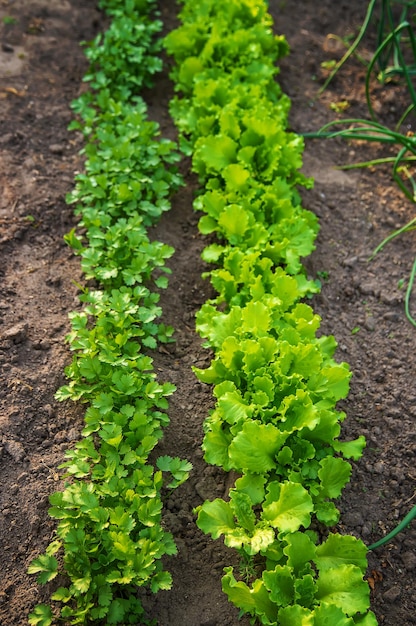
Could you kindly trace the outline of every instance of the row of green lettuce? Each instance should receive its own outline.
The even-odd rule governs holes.
[[[171,587],[171,576],[162,566],[161,557],[177,552],[172,535],[163,528],[161,488],[174,488],[184,480],[191,467],[186,461],[159,455],[155,468],[148,459],[168,422],[168,397],[175,389],[171,383],[158,383],[149,354],[160,342],[170,342],[173,330],[160,322],[159,291],[167,286],[169,269],[164,264],[174,251],[167,244],[149,240],[148,230],[170,206],[168,196],[182,184],[174,163],[179,159],[173,142],[161,139],[158,125],[148,120],[145,103],[137,93],[151,85],[154,74],[160,70],[160,20],[155,17],[155,0],[101,0],[100,5],[111,16],[111,25],[104,35],[99,35],[85,50],[91,66],[85,79],[92,87],[72,104],[78,117],[71,127],[84,133],[85,172],[77,175],[75,188],[68,198],[79,218],[79,226],[65,237],[80,257],[87,287],[82,288],[81,307],[70,315],[72,329],[67,339],[74,354],[72,362],[66,369],[67,384],[58,391],[57,398],[87,403],[82,440],[66,453],[64,490],[52,494],[49,514],[58,520],[55,540],[31,564],[28,572],[38,574],[38,583],[47,583],[59,575],[60,586],[51,594],[51,603],[37,605],[28,618],[31,625],[49,626],[57,620],[69,624],[148,624],[136,587],[145,586],[153,592]]]
[[[317,284],[307,279],[300,259],[312,251],[317,231],[317,218],[302,208],[297,186],[311,184],[301,173],[303,139],[287,130],[289,102],[277,83],[275,62],[288,50],[284,39],[273,34],[271,17],[263,0],[183,0],[180,26],[166,37],[165,46],[176,62],[172,74],[178,95],[171,101],[171,113],[180,132],[182,149],[192,155],[192,166],[203,186],[194,207],[203,213],[199,223],[201,233],[215,239],[203,252],[203,259],[216,265],[208,274],[218,296],[204,304],[197,315],[197,329],[215,355],[208,369],[194,369],[201,382],[212,384],[217,404],[206,420],[203,446],[206,461],[238,476],[225,499],[208,500],[198,508],[198,527],[216,539],[223,535],[226,544],[241,553],[245,578],[227,566],[221,584],[230,601],[255,622],[270,626],[373,626],[378,623],[369,608],[369,588],[365,579],[367,546],[359,539],[332,531],[340,517],[334,502],[351,476],[351,465],[345,458],[359,459],[365,444],[363,437],[347,442],[338,440],[345,414],[337,410],[336,403],[347,395],[350,375],[347,365],[334,360],[335,338],[318,334],[320,319],[303,299],[317,291]]]

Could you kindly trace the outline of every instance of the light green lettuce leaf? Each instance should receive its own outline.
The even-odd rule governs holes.
[[[340,565],[346,565],[351,564],[359,567],[364,575],[367,565],[367,548],[362,541],[350,535],[330,534],[327,540],[316,548],[316,554],[314,560],[317,566],[320,571],[336,567]]]
[[[313,613],[308,609],[296,604],[291,606],[285,607],[280,609],[278,615],[278,622],[279,626],[314,626],[314,622]],[[335,624],[331,625],[335,626]]]
[[[294,602],[295,598],[295,581],[293,575],[293,570],[288,566],[277,565],[273,570],[265,570],[263,573],[262,578],[266,587],[270,593],[270,599],[278,606],[285,606]]]
[[[207,501],[202,505],[196,509],[198,513],[197,524],[200,529],[207,534],[211,535],[213,539],[217,539],[222,534],[226,534],[230,531],[236,528],[233,511],[230,503],[218,498],[213,501]]]
[[[255,420],[244,423],[240,431],[234,438],[229,448],[229,452],[230,462],[233,468],[237,470],[261,474],[270,470],[276,466],[276,455],[284,443],[287,437],[287,433],[280,432],[276,427],[271,424],[262,424]]]
[[[363,576],[361,568],[351,564],[344,564],[337,567],[321,570],[318,581],[317,599],[323,603],[332,604],[336,605],[346,614],[351,616],[357,613],[363,613],[369,608],[369,587]]]
[[[230,490],[230,503],[234,514],[238,522],[243,528],[251,533],[255,530],[256,518],[253,508],[253,504],[248,494],[234,489]]]
[[[340,496],[343,488],[348,481],[350,477],[352,469],[350,464],[346,461],[340,458],[336,458],[328,456],[321,460],[320,463],[321,469],[317,472],[321,482],[321,495],[331,498],[336,498]]]
[[[204,458],[207,463],[221,467],[226,471],[231,470],[228,452],[229,446],[232,439],[232,435],[225,432],[220,421],[213,421],[212,418],[208,424],[207,422],[207,431],[204,437],[202,448],[204,451]]]
[[[253,505],[259,504],[263,501],[265,494],[265,490],[266,476],[259,474],[255,474],[245,473],[244,475],[236,480],[235,487],[237,490],[248,495]]]
[[[237,146],[236,142],[226,135],[211,135],[207,137],[202,137],[196,142],[194,150],[193,169],[198,173],[205,176],[207,172],[212,173],[216,173],[221,172],[226,166],[236,162],[237,154]]]
[[[272,526],[280,531],[285,533],[297,531],[303,525],[306,529],[310,524],[310,515],[313,510],[313,503],[311,497],[302,485],[288,481],[283,483],[271,482],[268,487],[268,491],[263,508],[263,518],[269,521]]]
[[[233,568],[228,567],[224,569],[226,573],[222,579],[222,586],[223,592],[227,594],[229,601],[246,613],[261,616],[263,624],[272,626],[277,624],[277,606],[270,600],[269,593],[261,579],[257,579],[251,588],[242,581],[237,582],[233,574]]]
[[[366,442],[365,437],[361,435],[357,439],[350,441],[335,441],[331,444],[336,452],[341,452],[343,456],[347,458],[351,458],[355,460],[359,459],[362,455]]]
[[[316,548],[313,542],[307,534],[302,532],[295,532],[285,535],[284,540],[287,546],[282,549],[284,553],[288,558],[287,564],[293,569],[295,573],[301,572],[305,567],[305,565],[314,559]]]

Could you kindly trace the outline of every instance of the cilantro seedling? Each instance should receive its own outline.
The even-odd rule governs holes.
[[[164,529],[162,520],[164,472],[171,472],[170,489],[185,481],[192,466],[179,458],[161,457],[157,470],[148,460],[168,423],[168,397],[176,390],[173,384],[158,382],[149,353],[161,342],[171,341],[173,329],[160,322],[159,289],[167,288],[169,269],[165,266],[174,249],[164,243],[150,240],[148,231],[170,207],[169,196],[183,183],[174,165],[179,158],[173,142],[160,137],[159,125],[147,119],[147,107],[138,94],[161,68],[159,32],[162,24],[154,18],[154,0],[101,0],[100,5],[113,18],[107,32],[85,46],[91,66],[85,78],[92,88],[72,104],[77,118],[69,127],[84,134],[85,171],[77,174],[75,187],[66,200],[74,205],[82,235],[74,228],[64,238],[81,260],[87,287],[77,283],[83,308],[70,314],[71,330],[67,339],[74,358],[65,371],[68,382],[55,394],[58,400],[82,401],[87,404],[82,439],[68,451],[61,468],[70,480],[63,491],[51,494],[49,514],[58,520],[56,542],[30,564],[28,572],[38,574],[38,583],[47,583],[61,573],[68,584],[52,593],[53,608],[41,604],[30,613],[29,624],[49,626],[55,618],[69,624],[105,623],[148,623],[136,587],[145,586],[153,592],[172,587],[171,575],[162,569],[161,558],[177,553],[172,535]]]
[[[17,24],[18,20],[15,18],[11,16],[4,16],[2,19],[3,24],[8,25],[12,25]]]

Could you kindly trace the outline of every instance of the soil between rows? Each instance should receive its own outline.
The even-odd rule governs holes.
[[[83,407],[56,403],[53,393],[64,382],[63,367],[71,360],[64,338],[69,330],[67,313],[79,306],[74,281],[82,281],[79,264],[62,240],[76,222],[63,197],[71,189],[74,173],[82,167],[80,137],[66,130],[72,115],[68,105],[82,91],[86,64],[79,42],[90,39],[106,25],[92,0],[0,0],[0,364],[0,544],[1,548],[0,623],[6,626],[22,626],[32,605],[49,597],[26,572],[28,564],[52,540],[55,524],[47,515],[48,495],[60,487],[58,466],[82,429]],[[342,515],[338,530],[361,537],[368,545],[392,529],[415,503],[415,330],[405,318],[400,280],[408,278],[414,258],[414,232],[394,240],[369,264],[368,254],[394,228],[404,225],[413,215],[413,207],[391,182],[389,170],[342,172],[333,166],[382,154],[377,146],[351,145],[337,141],[307,141],[304,171],[315,178],[315,189],[303,192],[304,206],[319,215],[321,228],[315,253],[304,262],[311,277],[325,271],[322,293],[313,300],[314,309],[322,316],[322,333],[334,334],[339,344],[338,359],[348,361],[354,374],[349,397],[339,406],[348,413],[343,430],[345,439],[365,434],[368,444],[363,458],[357,463],[340,504]],[[192,509],[205,499],[225,495],[228,477],[203,462],[201,449],[202,423],[213,403],[210,389],[194,380],[191,365],[206,366],[210,358],[194,331],[194,314],[210,294],[210,286],[200,277],[205,268],[199,256],[204,245],[191,204],[197,181],[188,174],[188,185],[174,197],[172,209],[155,229],[154,237],[175,247],[169,291],[161,297],[165,321],[176,327],[176,343],[155,353],[155,366],[161,379],[178,385],[170,406],[171,423],[157,452],[185,457],[195,465],[189,481],[167,498],[164,520],[176,538],[180,554],[165,563],[175,579],[172,591],[143,596],[150,615],[162,626],[248,626],[221,592],[222,567],[236,562],[235,554],[203,535],[195,525]],[[347,65],[321,98],[315,97],[323,78],[320,62],[342,55],[329,33],[342,36],[357,31],[367,7],[359,0],[334,4],[329,0],[316,4],[301,0],[294,4],[269,1],[277,32],[287,35],[292,52],[281,64],[280,83],[292,100],[291,127],[299,133],[315,130],[335,116],[329,103],[348,99],[351,117],[365,115],[364,68],[353,60]],[[368,574],[373,585],[372,606],[381,625],[394,626],[415,624],[416,530],[414,526],[371,555]],[[165,136],[176,136],[166,108],[172,89],[166,74],[147,96],[150,117],[159,121]],[[399,85],[373,88],[383,122],[393,123],[405,97]],[[176,7],[172,0],[163,3],[162,14],[167,30],[176,24]],[[5,15],[16,18],[15,24],[4,24]]]

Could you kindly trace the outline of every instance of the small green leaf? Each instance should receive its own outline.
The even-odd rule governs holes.
[[[357,460],[361,457],[366,444],[365,437],[361,435],[356,440],[343,442],[336,440],[332,443],[334,450],[341,453],[345,458],[352,458],[353,460]]]
[[[114,398],[111,394],[107,393],[100,393],[93,399],[92,405],[100,411],[100,414],[105,415],[109,413],[113,409],[114,403]]]
[[[253,508],[253,504],[248,495],[242,492],[232,489],[230,492],[230,501],[233,512],[239,524],[246,530],[250,532],[254,531],[256,521],[256,517]]]
[[[226,423],[232,424],[236,423],[243,419],[246,419],[252,415],[253,408],[245,403],[237,390],[222,394],[218,401],[218,405],[220,413]]]
[[[198,513],[197,524],[200,529],[205,533],[211,535],[213,539],[217,539],[221,534],[225,534],[235,528],[234,515],[229,503],[219,499],[212,501],[213,502],[207,501],[197,509]]]
[[[319,575],[317,597],[322,603],[333,604],[337,606],[348,615],[353,615],[356,613],[363,613],[369,608],[369,587],[363,576],[361,569],[354,565],[349,564],[322,570]]]
[[[57,560],[53,555],[43,554],[32,561],[28,568],[28,573],[31,574],[39,573],[37,580],[39,584],[44,584],[52,580],[57,576],[58,572],[58,564]]]
[[[276,455],[286,440],[287,434],[282,432],[271,424],[262,424],[254,420],[245,422],[241,430],[233,440],[229,448],[229,457],[233,468],[249,472],[262,474],[276,467]]]
[[[316,548],[316,555],[314,559],[317,566],[320,571],[336,567],[340,565],[348,565],[350,564],[358,566],[364,574],[367,567],[367,549],[364,543],[353,536],[334,534],[330,534],[327,540]]]
[[[231,190],[235,189],[240,191],[244,189],[248,180],[250,177],[250,172],[246,169],[240,164],[235,163],[229,165],[223,170],[222,175],[227,183],[227,187]]]
[[[67,588],[63,587],[59,587],[51,596],[52,600],[65,603],[69,601],[70,600],[72,596],[71,592]]]
[[[64,239],[67,244],[77,252],[80,253],[84,250],[84,245],[83,247],[82,239],[76,235],[76,230],[74,227],[70,232],[65,235],[64,234]]]
[[[56,554],[62,546],[62,542],[58,540],[55,540],[50,543],[46,549],[45,553],[49,556]]]
[[[198,223],[198,228],[201,234],[205,235],[210,234],[218,229],[218,222],[210,216],[206,215],[202,216],[204,217],[201,217]]]
[[[299,605],[294,605],[292,606],[284,607],[279,610],[278,616],[279,622],[279,626],[311,626],[313,622],[312,612],[305,608]]]
[[[17,23],[18,21],[17,19],[11,16],[4,16],[2,20],[2,22],[6,25],[13,25]]]
[[[79,593],[83,594],[87,593],[90,587],[91,583],[91,576],[89,573],[82,577],[73,577],[72,582],[73,586]]]
[[[307,563],[314,559],[316,549],[314,544],[307,534],[300,532],[294,532],[286,535],[284,539],[286,545],[283,549],[284,554],[288,557],[288,565],[293,568],[294,572],[297,573],[302,571]]]
[[[206,247],[205,247],[201,255],[201,257],[205,262],[210,263],[214,263],[218,262],[221,256],[225,250],[224,246],[217,244],[212,244]]]
[[[285,606],[294,602],[295,594],[294,579],[292,575],[292,571],[290,567],[277,565],[274,570],[265,570],[262,576],[264,583],[270,594],[270,599],[278,606]]]
[[[295,597],[298,603],[302,605],[302,606],[311,607],[315,604],[316,589],[316,584],[315,577],[311,574],[307,574],[303,576],[296,578],[295,583]]]
[[[154,576],[152,577],[151,584],[151,589],[153,593],[157,593],[160,590],[170,590],[172,586],[172,577],[170,573],[163,571],[164,572],[159,572]]]
[[[51,626],[54,618],[51,609],[48,605],[42,604],[38,604],[34,609],[28,616],[28,621],[31,626]]]
[[[328,526],[333,526],[339,521],[340,513],[333,502],[327,501],[318,500],[315,504],[315,513],[318,520]]]
[[[331,498],[335,498],[339,497],[345,484],[348,482],[352,469],[350,464],[342,459],[331,457],[325,457],[320,463],[321,468],[318,473],[321,483],[322,495]]]
[[[159,276],[155,281],[155,283],[158,288],[165,289],[168,287],[169,281],[168,277],[164,276]]]
[[[314,614],[314,626],[355,626],[355,621],[351,618],[347,617],[343,611],[343,610],[336,606],[332,605],[323,604],[315,609]]]
[[[237,490],[241,492],[246,493],[249,497],[253,505],[259,504],[263,501],[265,494],[265,490],[266,476],[259,474],[253,474],[245,473],[242,477],[237,479],[235,485]]]
[[[222,467],[228,471],[229,465],[228,449],[231,441],[231,434],[224,431],[220,422],[214,422],[208,431],[205,435],[202,446],[205,453],[204,458],[208,463]]]
[[[219,218],[218,224],[224,233],[226,238],[233,244],[238,243],[245,234],[249,224],[249,215],[240,205],[234,204],[230,204],[224,209]]]
[[[268,487],[268,493],[263,508],[263,518],[269,521],[272,526],[282,532],[296,532],[301,526],[308,527],[310,523],[310,514],[313,510],[313,503],[311,498],[307,491],[299,484],[287,481],[283,483],[271,482]]]
[[[242,312],[243,329],[247,332],[252,333],[259,337],[265,334],[269,331],[271,323],[271,313],[268,307],[258,300],[257,302],[249,302]]]
[[[245,613],[252,615],[256,614],[260,616],[264,616],[270,621],[261,622],[271,624],[276,623],[276,612],[277,607],[271,600],[268,592],[262,580],[258,578],[251,588],[242,581],[237,582],[233,574],[233,568],[227,567],[223,570],[227,573],[222,577],[222,586],[223,592],[227,594],[229,601],[239,608]]]
[[[166,455],[158,458],[156,464],[159,469],[164,472],[170,472],[174,479],[166,486],[170,488],[176,488],[187,480],[191,471],[193,466],[190,462],[181,459],[177,457],[173,458]]]
[[[122,602],[118,599],[114,599],[111,603],[109,609],[107,617],[107,622],[112,625],[114,624],[118,624],[122,622],[125,616],[125,609]]]
[[[237,145],[231,138],[225,135],[209,136],[201,138],[199,142],[195,145],[194,151],[193,166],[198,173],[203,174],[207,171],[212,172],[220,172],[228,165],[236,161]]]

